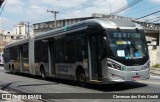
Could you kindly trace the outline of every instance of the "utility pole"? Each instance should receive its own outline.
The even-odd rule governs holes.
[[[30,25],[29,22],[24,22],[28,24],[26,25],[28,30],[27,35],[27,37],[30,37],[29,30]]]
[[[55,20],[54,24],[54,28],[56,28],[56,17],[57,13],[60,13],[57,11],[51,10],[47,10],[47,12],[49,12],[53,14],[54,14],[54,22]]]

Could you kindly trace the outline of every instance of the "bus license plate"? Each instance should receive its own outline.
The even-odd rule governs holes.
[[[133,76],[133,80],[139,80],[140,78],[140,76]]]

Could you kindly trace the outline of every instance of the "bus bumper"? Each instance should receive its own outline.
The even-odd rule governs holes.
[[[102,79],[105,85],[106,84],[115,83],[129,81],[143,80],[151,78],[150,77],[150,69],[148,68],[149,69],[138,71],[123,71],[117,70],[111,71],[113,73],[110,73],[110,71],[109,70],[108,77],[103,77]]]
[[[147,70],[135,71],[124,71],[123,73],[124,79],[125,81],[129,81],[142,80],[149,79],[150,75],[150,69],[145,69]]]

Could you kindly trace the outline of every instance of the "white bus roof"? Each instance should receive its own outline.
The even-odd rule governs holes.
[[[63,33],[71,32],[71,31],[73,32],[77,30],[86,29],[87,29],[88,26],[97,26],[107,29],[118,29],[116,28],[123,29],[134,29],[138,28],[139,29],[143,29],[143,27],[138,24],[131,21],[126,20],[110,19],[102,18],[99,18],[95,19],[90,19],[79,22],[74,24],[68,25],[63,27],[48,31],[47,32],[41,33],[36,36],[35,35],[35,39],[48,38],[49,36],[58,34]],[[29,38],[24,38],[26,39],[19,40],[6,46],[6,48],[12,46],[25,43],[29,41]]]

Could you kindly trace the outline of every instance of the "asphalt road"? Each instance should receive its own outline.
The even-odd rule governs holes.
[[[41,80],[40,77],[36,76],[27,75],[21,74],[14,75],[7,72],[2,68],[4,67],[0,67],[0,89],[6,91],[10,92],[29,93],[31,94],[36,93],[48,93],[46,94],[42,94],[42,98],[46,98],[38,101],[55,102],[80,102],[120,102],[129,102],[127,101],[136,102],[159,102],[160,100],[160,99],[102,99],[93,99],[97,96],[94,97],[94,94],[96,95],[100,95],[99,94],[103,96],[101,93],[104,93],[105,96],[106,93],[110,94],[115,93],[113,94],[124,93],[160,93],[160,76],[152,75],[151,75],[150,79],[146,80],[143,80],[135,82],[127,82],[114,84],[108,85],[98,85],[90,84],[86,87],[85,88],[81,87],[79,87],[75,81],[71,81],[59,79],[55,79],[51,78],[46,80]],[[74,97],[74,95],[86,95],[88,94],[72,94],[75,93],[89,93],[88,95],[91,95],[86,97],[91,97],[91,99],[84,99],[80,97],[80,99],[54,99],[56,94],[54,93],[64,93],[62,94],[57,94],[63,97],[69,93]],[[93,97],[92,94],[94,92]]]

